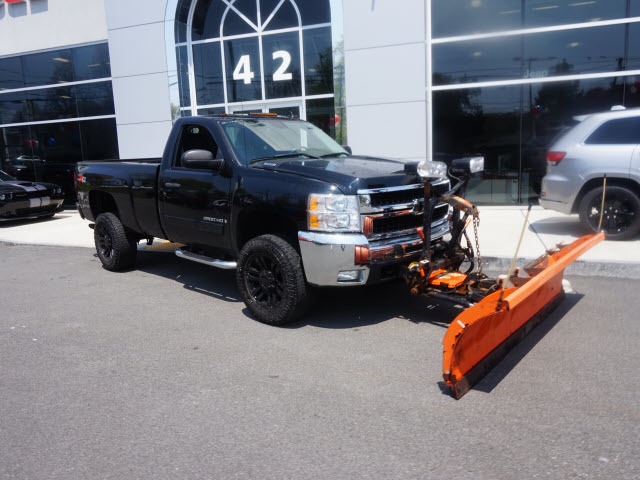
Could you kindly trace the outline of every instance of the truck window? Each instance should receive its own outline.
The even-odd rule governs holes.
[[[201,126],[187,125],[183,127],[173,164],[174,168],[182,168],[181,161],[182,154],[187,151],[195,149],[198,149],[210,151],[214,156],[214,158],[219,158],[218,148],[212,136],[208,130]]]
[[[640,144],[640,117],[632,117],[607,121],[588,137],[585,143],[592,145],[630,145]]]

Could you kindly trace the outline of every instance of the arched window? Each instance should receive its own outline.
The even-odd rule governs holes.
[[[335,123],[334,88],[334,59],[330,0],[179,0],[175,12],[175,41],[179,91],[180,112],[194,115],[256,111],[290,114],[313,121],[329,132]]]

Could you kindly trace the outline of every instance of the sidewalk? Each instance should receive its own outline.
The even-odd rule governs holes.
[[[29,244],[94,248],[93,231],[88,227],[89,222],[81,219],[76,211],[67,210],[48,220],[32,220],[0,223],[0,242],[23,244]],[[480,207],[480,223],[479,234],[481,254],[485,261],[485,268],[495,271],[507,270],[514,254],[526,214],[526,207],[486,207]],[[522,266],[529,260],[542,255],[546,249],[551,248],[560,242],[569,243],[583,235],[577,216],[567,216],[535,206],[532,210],[519,255],[517,265]],[[605,276],[629,278],[640,278],[640,236],[636,240],[623,242],[606,241],[598,245],[584,255],[568,269],[568,274],[592,276]],[[469,227],[468,232],[473,242],[473,230]]]

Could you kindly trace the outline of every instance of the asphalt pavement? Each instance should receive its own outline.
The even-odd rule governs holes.
[[[441,390],[441,339],[457,309],[409,296],[401,282],[376,287],[320,291],[306,319],[283,329],[266,326],[251,320],[235,289],[233,273],[181,260],[169,253],[140,251],[138,269],[120,273],[106,272],[89,248],[0,245],[0,479],[140,479],[163,478],[250,479],[598,478],[629,479],[640,478],[640,353],[639,280],[570,277],[573,290],[555,312],[530,335],[475,389],[458,401]]]

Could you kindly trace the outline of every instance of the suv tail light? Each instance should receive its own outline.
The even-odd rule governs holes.
[[[547,154],[547,163],[551,165],[557,165],[565,158],[566,154],[566,152],[549,151]]]

